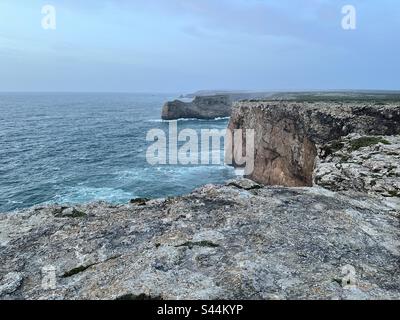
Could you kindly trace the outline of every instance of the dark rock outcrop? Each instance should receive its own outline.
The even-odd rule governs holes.
[[[263,187],[249,180],[229,181],[225,186],[206,186],[186,196],[149,201],[145,205],[133,204],[115,206],[102,203],[80,206],[74,210],[85,212],[85,216],[59,216],[60,208],[51,206],[0,215],[0,299],[233,299],[400,299],[399,252],[399,226],[400,198],[380,198],[349,192],[342,194],[319,188],[299,188]]]
[[[164,106],[162,112],[162,119],[165,120],[190,119],[212,119],[224,117],[229,117],[231,114],[232,104],[228,96],[224,95],[217,95],[213,96],[205,96],[197,97],[191,102],[184,102],[177,100],[171,102],[167,102]]]
[[[357,133],[368,136],[372,135],[393,135],[400,134],[400,104],[378,105],[367,105],[360,103],[353,103],[317,102],[311,103],[303,102],[249,101],[235,103],[229,126],[230,129],[255,129],[255,167],[253,173],[248,176],[253,180],[268,185],[279,185],[292,187],[313,185],[313,175],[318,149],[328,142],[336,140],[353,133]]]

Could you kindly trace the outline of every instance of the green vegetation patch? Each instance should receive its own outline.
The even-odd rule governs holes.
[[[54,210],[53,213],[57,218],[84,218],[88,216],[85,212],[80,211],[74,208],[65,207],[61,207]]]
[[[150,199],[146,198],[135,198],[130,201],[131,204],[135,204],[139,206],[145,206]]]
[[[73,210],[71,217],[74,218],[82,218],[87,217],[87,214],[84,212],[77,210]]]
[[[84,266],[80,266],[64,273],[62,277],[65,278],[71,277],[77,274],[85,271],[94,265],[95,264],[90,264],[92,265]]]
[[[115,299],[118,300],[136,300],[143,301],[152,300],[156,300],[158,301],[163,300],[161,296],[152,296],[144,294],[137,295],[131,294],[125,294],[127,295],[123,295]]]
[[[391,191],[387,192],[389,193],[391,197],[400,197],[400,192],[398,191]]]
[[[186,243],[176,246],[177,247],[187,247],[190,249],[192,249],[197,246],[200,247],[205,247],[214,248],[219,247],[219,245],[214,243],[210,241],[191,242],[190,241],[188,242],[184,242]]]
[[[72,269],[66,272],[61,276],[64,278],[68,278],[85,271],[88,269],[101,263],[101,262],[95,262],[97,263],[93,263],[86,265],[82,265]],[[115,260],[121,257],[121,255],[116,255],[109,258],[102,262],[107,262],[110,261]]]
[[[350,143],[350,147],[351,151],[356,151],[362,148],[372,146],[381,143],[385,145],[390,145],[390,142],[386,140],[381,137],[363,137],[351,141]]]
[[[243,186],[238,183],[234,182],[232,182],[227,185],[230,186],[231,186],[236,188],[245,190],[249,191],[254,190],[258,190],[264,188],[260,185],[254,184],[254,185],[247,187]]]

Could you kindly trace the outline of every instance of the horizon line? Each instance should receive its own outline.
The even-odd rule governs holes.
[[[197,90],[184,92],[182,91],[115,91],[89,91],[57,90],[51,90],[47,91],[37,90],[31,90],[25,91],[21,90],[1,91],[0,89],[0,94],[8,94],[23,93],[27,94],[44,93],[63,94],[67,93],[74,94],[141,94],[194,94],[203,92],[207,92],[207,91],[211,93],[215,92],[238,93],[295,93],[318,92],[333,92],[331,93],[340,92],[379,92],[396,93],[400,93],[400,89],[287,89],[289,90],[282,89],[272,90],[274,89],[264,90],[260,90],[226,89],[201,89]]]

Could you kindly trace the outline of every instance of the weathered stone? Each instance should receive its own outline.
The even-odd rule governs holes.
[[[135,198],[130,201],[131,204],[140,205],[138,206],[143,206],[147,204],[150,200],[151,199],[145,198]]]
[[[149,201],[146,206],[121,205],[115,206],[99,203],[80,206],[75,209],[88,214],[82,219],[67,217],[61,219],[54,216],[55,206],[45,207],[0,215],[0,299],[7,299],[292,299],[400,299],[399,259],[400,255],[399,218],[400,198],[383,198],[351,192],[338,193],[319,188],[256,187],[252,181],[239,180],[224,186],[207,185],[186,196]],[[43,270],[55,270],[55,287],[43,287]],[[345,277],[351,268],[355,270],[353,286],[343,285]]]
[[[228,96],[224,95],[217,95],[213,96],[206,96],[196,97],[193,101],[188,103],[177,100],[171,102],[167,102],[164,106],[162,112],[162,119],[165,120],[190,119],[194,118],[197,119],[212,119],[224,117],[229,117],[231,114],[232,104]]]
[[[77,208],[69,207],[61,207],[53,210],[53,214],[57,217],[62,218],[72,217],[73,218],[81,218],[86,216],[86,213],[83,212],[76,209]]]
[[[400,134],[400,104],[376,105],[368,105],[361,103],[316,102],[312,103],[302,102],[247,101],[235,103],[229,126],[230,129],[255,129],[255,170],[248,176],[254,181],[268,185],[280,185],[292,187],[301,186],[312,186],[314,166],[318,148],[330,141],[336,140],[351,133],[358,133],[364,135],[393,135]],[[242,141],[246,142],[245,136]]]
[[[389,197],[395,196],[400,197],[400,136],[363,137],[357,134],[353,134],[339,140],[326,145],[321,150],[318,158],[314,175],[315,183],[328,189],[335,191],[354,190],[369,193],[377,193],[384,196]]]
[[[0,282],[0,297],[13,294],[21,285],[22,281],[22,277],[20,273],[11,272],[5,275],[4,275]]]
[[[240,189],[250,190],[259,189],[263,187],[251,180],[243,178],[244,179],[236,179],[229,181],[227,181],[227,185],[229,186],[233,186]]]

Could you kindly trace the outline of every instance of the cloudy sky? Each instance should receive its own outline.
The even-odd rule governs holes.
[[[333,89],[400,89],[400,4],[398,0],[160,0],[55,0],[51,1],[29,0],[0,0],[0,91],[68,91],[187,92],[202,89],[286,90]],[[349,4],[356,8],[357,16],[356,30],[342,30],[342,7]],[[53,5],[56,10],[56,30],[43,30],[42,25],[43,15],[41,11],[44,5]]]

